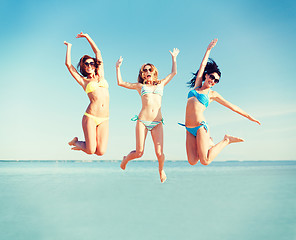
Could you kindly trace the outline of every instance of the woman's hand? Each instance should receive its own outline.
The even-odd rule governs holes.
[[[68,47],[68,46],[71,47],[72,45],[72,44],[65,41],[64,40],[64,44]]]
[[[78,36],[75,38],[80,38],[85,37],[86,38],[90,35],[86,34],[85,34],[82,32],[76,35]]]
[[[208,46],[207,50],[211,50],[217,43],[218,39],[213,39],[215,40],[212,40],[210,44]]]
[[[178,48],[175,48],[174,47],[173,52],[169,51],[172,57],[175,58],[176,58],[179,53],[180,52]]]
[[[256,119],[249,115],[248,118],[250,120],[259,124],[260,125],[262,124]]]
[[[123,59],[121,55],[120,57],[116,63],[116,68],[120,68],[121,65],[123,61]]]

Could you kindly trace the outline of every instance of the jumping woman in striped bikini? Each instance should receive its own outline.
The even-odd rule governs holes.
[[[120,166],[124,171],[128,162],[134,159],[142,157],[146,138],[148,131],[150,131],[153,141],[157,158],[158,158],[160,179],[163,183],[166,179],[166,175],[163,169],[165,157],[163,151],[163,120],[161,112],[161,104],[164,86],[168,84],[173,77],[177,74],[177,64],[176,60],[179,50],[175,48],[173,52],[169,51],[172,57],[172,71],[167,77],[161,80],[158,79],[158,72],[155,66],[149,63],[143,65],[139,72],[137,83],[124,82],[122,79],[120,69],[123,60],[121,56],[116,64],[117,81],[118,85],[130,89],[137,90],[142,99],[142,108],[138,116],[131,120],[137,121],[136,126],[136,150],[131,151],[127,156],[124,156]]]

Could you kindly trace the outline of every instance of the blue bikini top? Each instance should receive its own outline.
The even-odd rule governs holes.
[[[149,93],[158,94],[161,96],[163,96],[163,85],[158,84],[156,88],[153,91],[150,86],[144,85],[142,86],[141,91],[141,96],[145,95]]]
[[[207,94],[202,94],[197,92],[196,89],[194,89],[192,90],[188,93],[188,98],[190,98],[194,96],[194,98],[195,96],[197,100],[206,107],[208,107],[209,101],[209,95],[208,97],[210,90],[210,88]]]

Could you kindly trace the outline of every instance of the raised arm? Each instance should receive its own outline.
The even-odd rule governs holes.
[[[75,68],[71,63],[71,50],[72,44],[65,41],[64,40],[64,44],[67,46],[66,57],[65,64],[67,67],[70,73],[78,83],[79,84],[84,88],[84,81],[83,77],[79,74]]]
[[[245,117],[251,121],[258,123],[260,126],[261,124],[261,123],[250,115],[237,106],[231,103],[224,99],[221,95],[214,91],[212,91],[212,95],[213,95],[212,99],[216,101],[222,105],[239,114]]]
[[[81,32],[82,33],[78,34],[76,38],[84,38],[82,37],[86,38],[86,39],[89,43],[92,49],[95,54],[97,59],[103,63],[103,58],[102,60],[101,52],[95,43],[92,39],[88,34],[85,34]]]
[[[98,59],[101,63],[98,70],[99,72],[100,77],[104,78],[104,71],[103,60],[101,55],[101,51],[100,51],[95,43],[92,39],[88,34],[85,34],[81,32],[82,33],[78,34],[76,38],[84,38],[82,37],[86,38],[95,54],[97,61]]]
[[[161,81],[165,84],[164,85],[168,84],[173,77],[177,74],[177,62],[176,60],[179,53],[180,52],[179,49],[175,48],[174,47],[173,52],[169,51],[172,57],[172,70],[170,74],[164,79]]]
[[[205,68],[207,64],[208,60],[211,50],[216,44],[218,40],[219,39],[215,39],[213,40],[212,40],[210,44],[208,46],[206,52],[199,68],[198,75],[197,75],[194,88],[201,87],[202,83],[202,78]]]
[[[120,68],[121,65],[123,61],[123,59],[121,56],[116,63],[116,70],[117,80],[117,84],[122,87],[124,87],[130,89],[137,89],[139,87],[139,83],[134,83],[124,82],[122,79]]]

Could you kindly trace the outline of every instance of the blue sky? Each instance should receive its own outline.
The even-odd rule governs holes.
[[[191,78],[191,73],[197,70],[209,42],[214,38],[219,38],[218,43],[211,53],[211,57],[217,62],[222,72],[221,81],[215,88],[223,97],[257,118],[263,123],[260,127],[216,103],[211,104],[205,114],[214,142],[220,141],[225,133],[244,138],[247,142],[230,146],[217,157],[216,161],[234,160],[295,160],[296,125],[295,79],[295,56],[296,19],[295,15],[296,5],[294,1],[193,1],[134,1],[13,1],[1,1],[0,18],[2,32],[0,42],[2,76],[0,83],[1,137],[0,159],[64,160],[71,159],[75,160],[120,159],[135,147],[135,123],[129,119],[140,112],[140,98],[136,91],[121,88],[116,85],[115,64],[119,56],[123,56],[122,74],[125,81],[136,82],[139,68],[143,63],[151,62],[158,68],[160,77],[164,77],[171,71],[171,59],[169,51],[176,47],[180,49],[178,60],[178,74],[165,89],[163,100],[162,111],[165,122],[164,135],[166,160],[186,160],[185,143],[185,130],[176,124],[184,121],[187,92],[186,82]],[[81,119],[89,101],[83,90],[70,75],[64,64],[66,48],[62,41],[72,42],[72,61],[75,66],[83,54],[93,54],[86,40],[74,38],[81,31],[88,33],[101,49],[105,65],[105,76],[110,86],[110,135],[107,153],[101,157],[87,155],[81,152],[71,152],[67,142],[75,136],[83,138]],[[156,160],[151,137],[148,135],[143,160]]]

